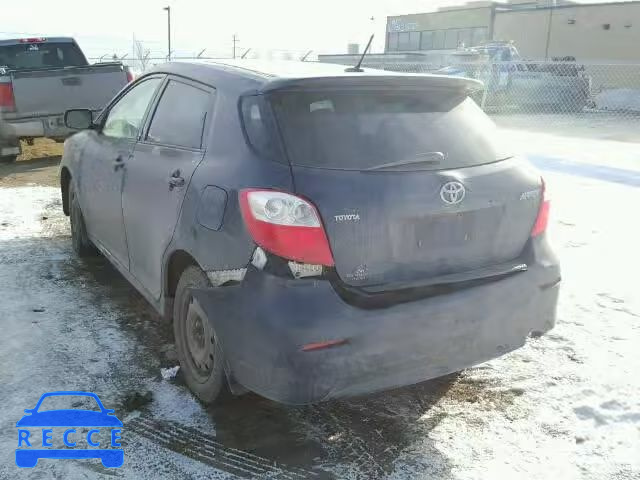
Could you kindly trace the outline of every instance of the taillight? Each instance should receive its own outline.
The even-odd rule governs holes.
[[[0,83],[0,111],[9,112],[15,111],[15,104],[13,92],[12,85],[11,83]]]
[[[18,42],[21,43],[36,43],[45,42],[46,40],[46,38],[42,37],[33,37],[29,38],[24,38],[18,39]]]
[[[127,83],[133,82],[134,78],[132,71],[129,68],[125,68],[126,78]]]
[[[549,217],[550,203],[549,199],[547,197],[545,184],[544,179],[541,178],[542,185],[541,190],[541,200],[536,220],[532,229],[531,236],[534,237],[541,234],[545,232],[547,227]]]
[[[327,238],[317,210],[309,201],[288,193],[274,190],[256,189],[246,189],[240,191],[240,204],[243,218],[250,234],[255,242],[264,249],[281,257],[303,263],[332,266],[334,262]]]

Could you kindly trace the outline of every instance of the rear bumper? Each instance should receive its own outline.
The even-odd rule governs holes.
[[[77,131],[70,129],[64,125],[64,112],[57,114],[34,114],[30,115],[18,114],[5,114],[4,120],[12,126],[17,137],[22,138],[36,138],[40,137],[59,138],[66,138]]]
[[[11,157],[20,155],[21,151],[19,144],[10,146],[11,145],[4,145],[1,140],[0,143],[0,157]]]
[[[237,286],[192,291],[194,296],[213,321],[218,338],[234,378],[245,387],[273,400],[291,404],[306,404],[334,398],[362,394],[412,384],[454,372],[496,357],[522,346],[531,332],[543,333],[554,327],[560,277],[559,267],[555,260],[531,265],[529,270],[492,283],[383,309],[363,310],[345,303],[334,291],[328,281],[288,280],[269,275],[250,267],[243,282]],[[322,350],[304,352],[300,349],[305,344],[338,339],[348,340],[346,344]]]
[[[14,128],[9,124],[0,119],[0,157],[15,156],[21,153],[19,140],[15,133]]]

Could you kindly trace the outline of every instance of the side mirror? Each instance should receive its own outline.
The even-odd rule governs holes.
[[[64,119],[64,123],[68,128],[80,130],[92,128],[93,124],[93,114],[91,110],[87,109],[73,109],[65,111]]]

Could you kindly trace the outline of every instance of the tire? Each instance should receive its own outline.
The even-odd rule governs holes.
[[[71,230],[72,242],[72,246],[74,250],[79,257],[90,257],[98,255],[98,251],[88,237],[84,220],[72,181],[70,181],[68,194],[69,196],[69,209]]]
[[[16,161],[17,157],[17,155],[11,155],[9,156],[4,156],[0,157],[0,164],[8,164],[13,163]]]
[[[211,285],[205,273],[199,268],[195,266],[189,266],[183,272],[178,283],[174,300],[173,327],[177,353],[184,379],[190,389],[202,403],[209,404],[218,403],[228,396],[228,390],[224,368],[224,358],[221,350],[217,343],[212,323],[194,301],[188,289],[193,288],[209,288]]]

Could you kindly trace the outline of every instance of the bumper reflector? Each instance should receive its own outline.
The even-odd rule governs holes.
[[[310,343],[302,346],[300,351],[306,352],[313,351],[330,348],[332,347],[344,345],[348,343],[348,339],[340,339],[338,340],[333,340],[321,342]]]

